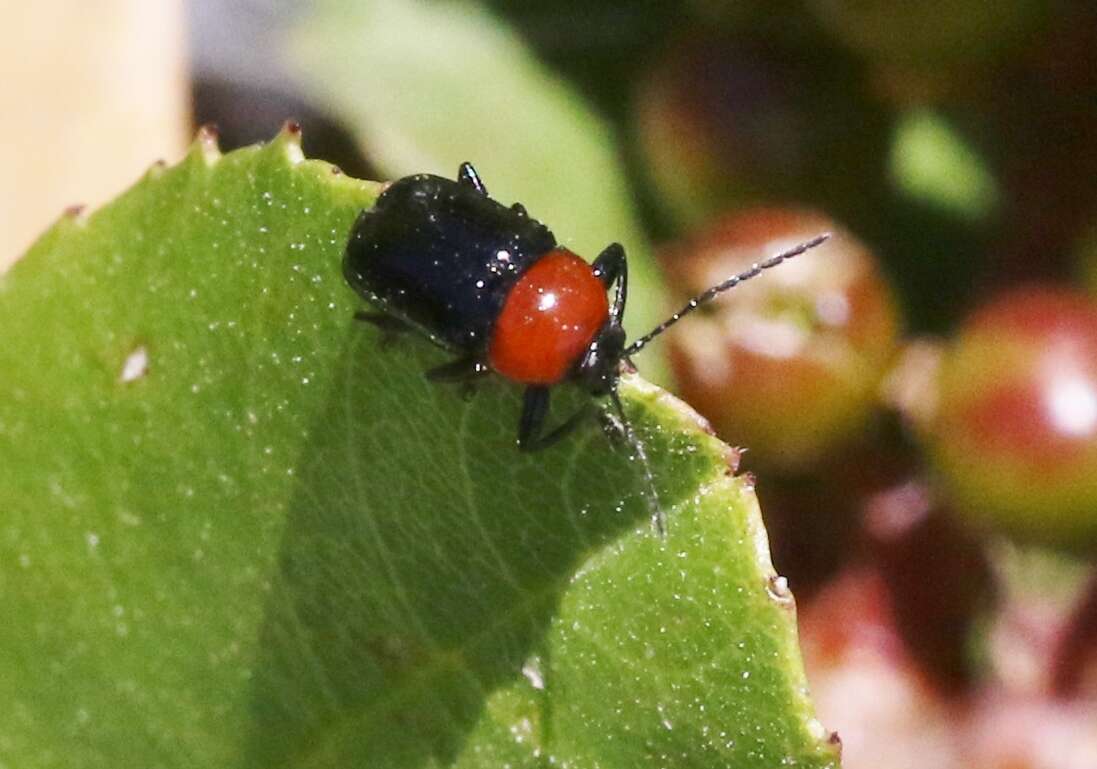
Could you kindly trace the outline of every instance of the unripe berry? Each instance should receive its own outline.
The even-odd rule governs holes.
[[[728,292],[708,309],[685,322],[690,327],[670,336],[670,354],[682,395],[712,422],[724,439],[749,448],[760,460],[788,468],[804,466],[862,429],[875,404],[878,384],[897,344],[898,316],[890,292],[867,248],[829,219],[816,213],[783,209],[757,209],[718,221],[689,241],[665,251],[664,262],[671,285],[684,297],[787,247],[824,231],[834,232],[830,241]]]
[[[1065,289],[1026,288],[1002,296],[971,318],[943,357],[938,379],[937,410],[928,423],[930,447],[941,475],[957,506],[970,518],[1023,540],[1091,551],[1097,543],[1097,302]]]

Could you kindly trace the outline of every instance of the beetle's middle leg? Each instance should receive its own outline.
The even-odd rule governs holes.
[[[548,387],[538,386],[531,386],[526,389],[523,401],[523,407],[519,423],[518,442],[519,449],[526,452],[537,451],[548,448],[567,436],[591,416],[592,402],[587,402],[568,418],[546,435],[541,435],[549,411],[550,395]]]
[[[358,311],[354,313],[354,319],[374,326],[382,332],[381,347],[388,347],[400,336],[413,331],[413,327],[399,318],[382,312]]]

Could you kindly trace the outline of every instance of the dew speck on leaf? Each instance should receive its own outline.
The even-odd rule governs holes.
[[[127,357],[123,364],[122,370],[120,374],[119,380],[124,383],[132,382],[145,376],[148,370],[148,352],[144,346],[137,346]]]
[[[521,671],[523,675],[534,689],[541,690],[545,689],[545,684],[541,669],[540,660],[536,657],[531,657],[523,666]]]

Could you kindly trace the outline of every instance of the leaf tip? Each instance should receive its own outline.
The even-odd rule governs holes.
[[[769,596],[775,603],[784,608],[790,610],[795,610],[796,605],[794,596],[789,586],[787,578],[781,575],[775,574],[770,574],[767,578],[767,582],[766,589]]]
[[[628,374],[624,378],[633,396],[645,401],[663,411],[678,428],[702,437],[711,456],[722,460],[726,468],[725,475],[734,476],[738,473],[742,455],[745,449],[728,445],[718,438],[710,422],[688,404],[667,391],[635,374]]]
[[[67,225],[79,228],[84,228],[87,224],[91,212],[85,204],[80,203],[67,206],[63,209],[58,221],[59,225]]]
[[[836,768],[840,766],[843,745],[842,740],[837,731],[829,730],[818,718],[810,717],[805,721],[808,734],[819,746],[821,751],[829,756],[833,763],[828,763],[827,766]]]
[[[302,129],[300,123],[293,119],[287,119],[283,124],[272,145],[281,149],[285,154],[291,165],[296,165],[305,160],[301,145],[302,139]]]
[[[62,214],[64,218],[75,220],[81,220],[86,219],[86,205],[81,203],[68,206],[64,209]]]
[[[291,118],[284,121],[280,133],[286,136],[288,140],[298,142],[299,144],[302,130],[300,123],[296,120]]]
[[[160,178],[168,167],[167,162],[163,159],[158,159],[149,166],[146,171],[144,177],[146,179],[155,179]]]
[[[840,765],[843,749],[843,743],[838,731],[828,731],[817,720],[813,719],[826,734],[825,742],[825,746],[830,752],[835,762],[835,765]]]
[[[727,444],[724,454],[728,475],[735,475],[738,473],[743,453],[746,452],[744,448],[728,445]]]
[[[738,477],[740,477],[744,491],[748,491],[753,492],[756,487],[756,477],[753,472],[749,471]]]
[[[195,138],[187,156],[199,158],[206,166],[212,166],[221,158],[222,154],[219,145],[219,131],[215,124],[209,123],[201,126],[196,133]]]

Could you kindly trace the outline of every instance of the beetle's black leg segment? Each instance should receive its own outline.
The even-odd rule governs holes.
[[[471,186],[484,196],[488,195],[487,189],[472,164],[468,162],[465,162],[460,165],[457,177],[458,182],[464,184]]]
[[[555,444],[569,435],[584,422],[591,418],[594,407],[593,402],[588,402],[581,407],[565,421],[555,428],[547,435],[539,439],[534,446],[526,450],[534,451],[547,448]]]
[[[402,333],[412,331],[413,327],[399,318],[382,312],[358,311],[354,314],[355,320],[368,323],[385,332],[398,333]]]
[[[624,248],[618,243],[612,243],[604,249],[594,262],[592,266],[596,276],[600,278],[607,289],[616,282],[617,286],[617,291],[611,311],[611,316],[620,322],[624,314],[627,295],[628,272],[627,267],[627,257]]]
[[[380,347],[386,348],[395,342],[397,337],[414,330],[412,326],[397,317],[379,312],[359,311],[354,314],[355,320],[371,324],[382,332]]]
[[[526,451],[536,450],[536,444],[548,413],[550,402],[550,394],[547,387],[531,386],[525,390],[518,430],[518,444],[520,449]]]
[[[524,205],[519,202],[515,202],[511,207],[511,210],[517,214],[524,217],[528,217],[528,212],[524,206]]]
[[[541,450],[550,447],[569,434],[591,415],[592,404],[588,402],[565,421],[545,436],[540,435],[549,411],[550,393],[548,387],[538,386],[531,386],[526,389],[519,425],[518,443],[520,450],[529,452]]]
[[[592,267],[595,273],[607,288],[611,286],[621,274],[627,272],[627,261],[624,249],[619,243],[610,243],[593,262]]]
[[[613,389],[608,393],[617,417],[617,421],[623,432],[626,441],[630,444],[635,455],[639,460],[648,488],[648,504],[653,526],[661,537],[666,535],[666,518],[661,505],[655,481],[643,442],[638,438],[629,421],[617,390]]]
[[[489,373],[489,367],[478,358],[470,356],[460,358],[430,369],[424,373],[428,380],[437,382],[458,383],[467,383]]]

